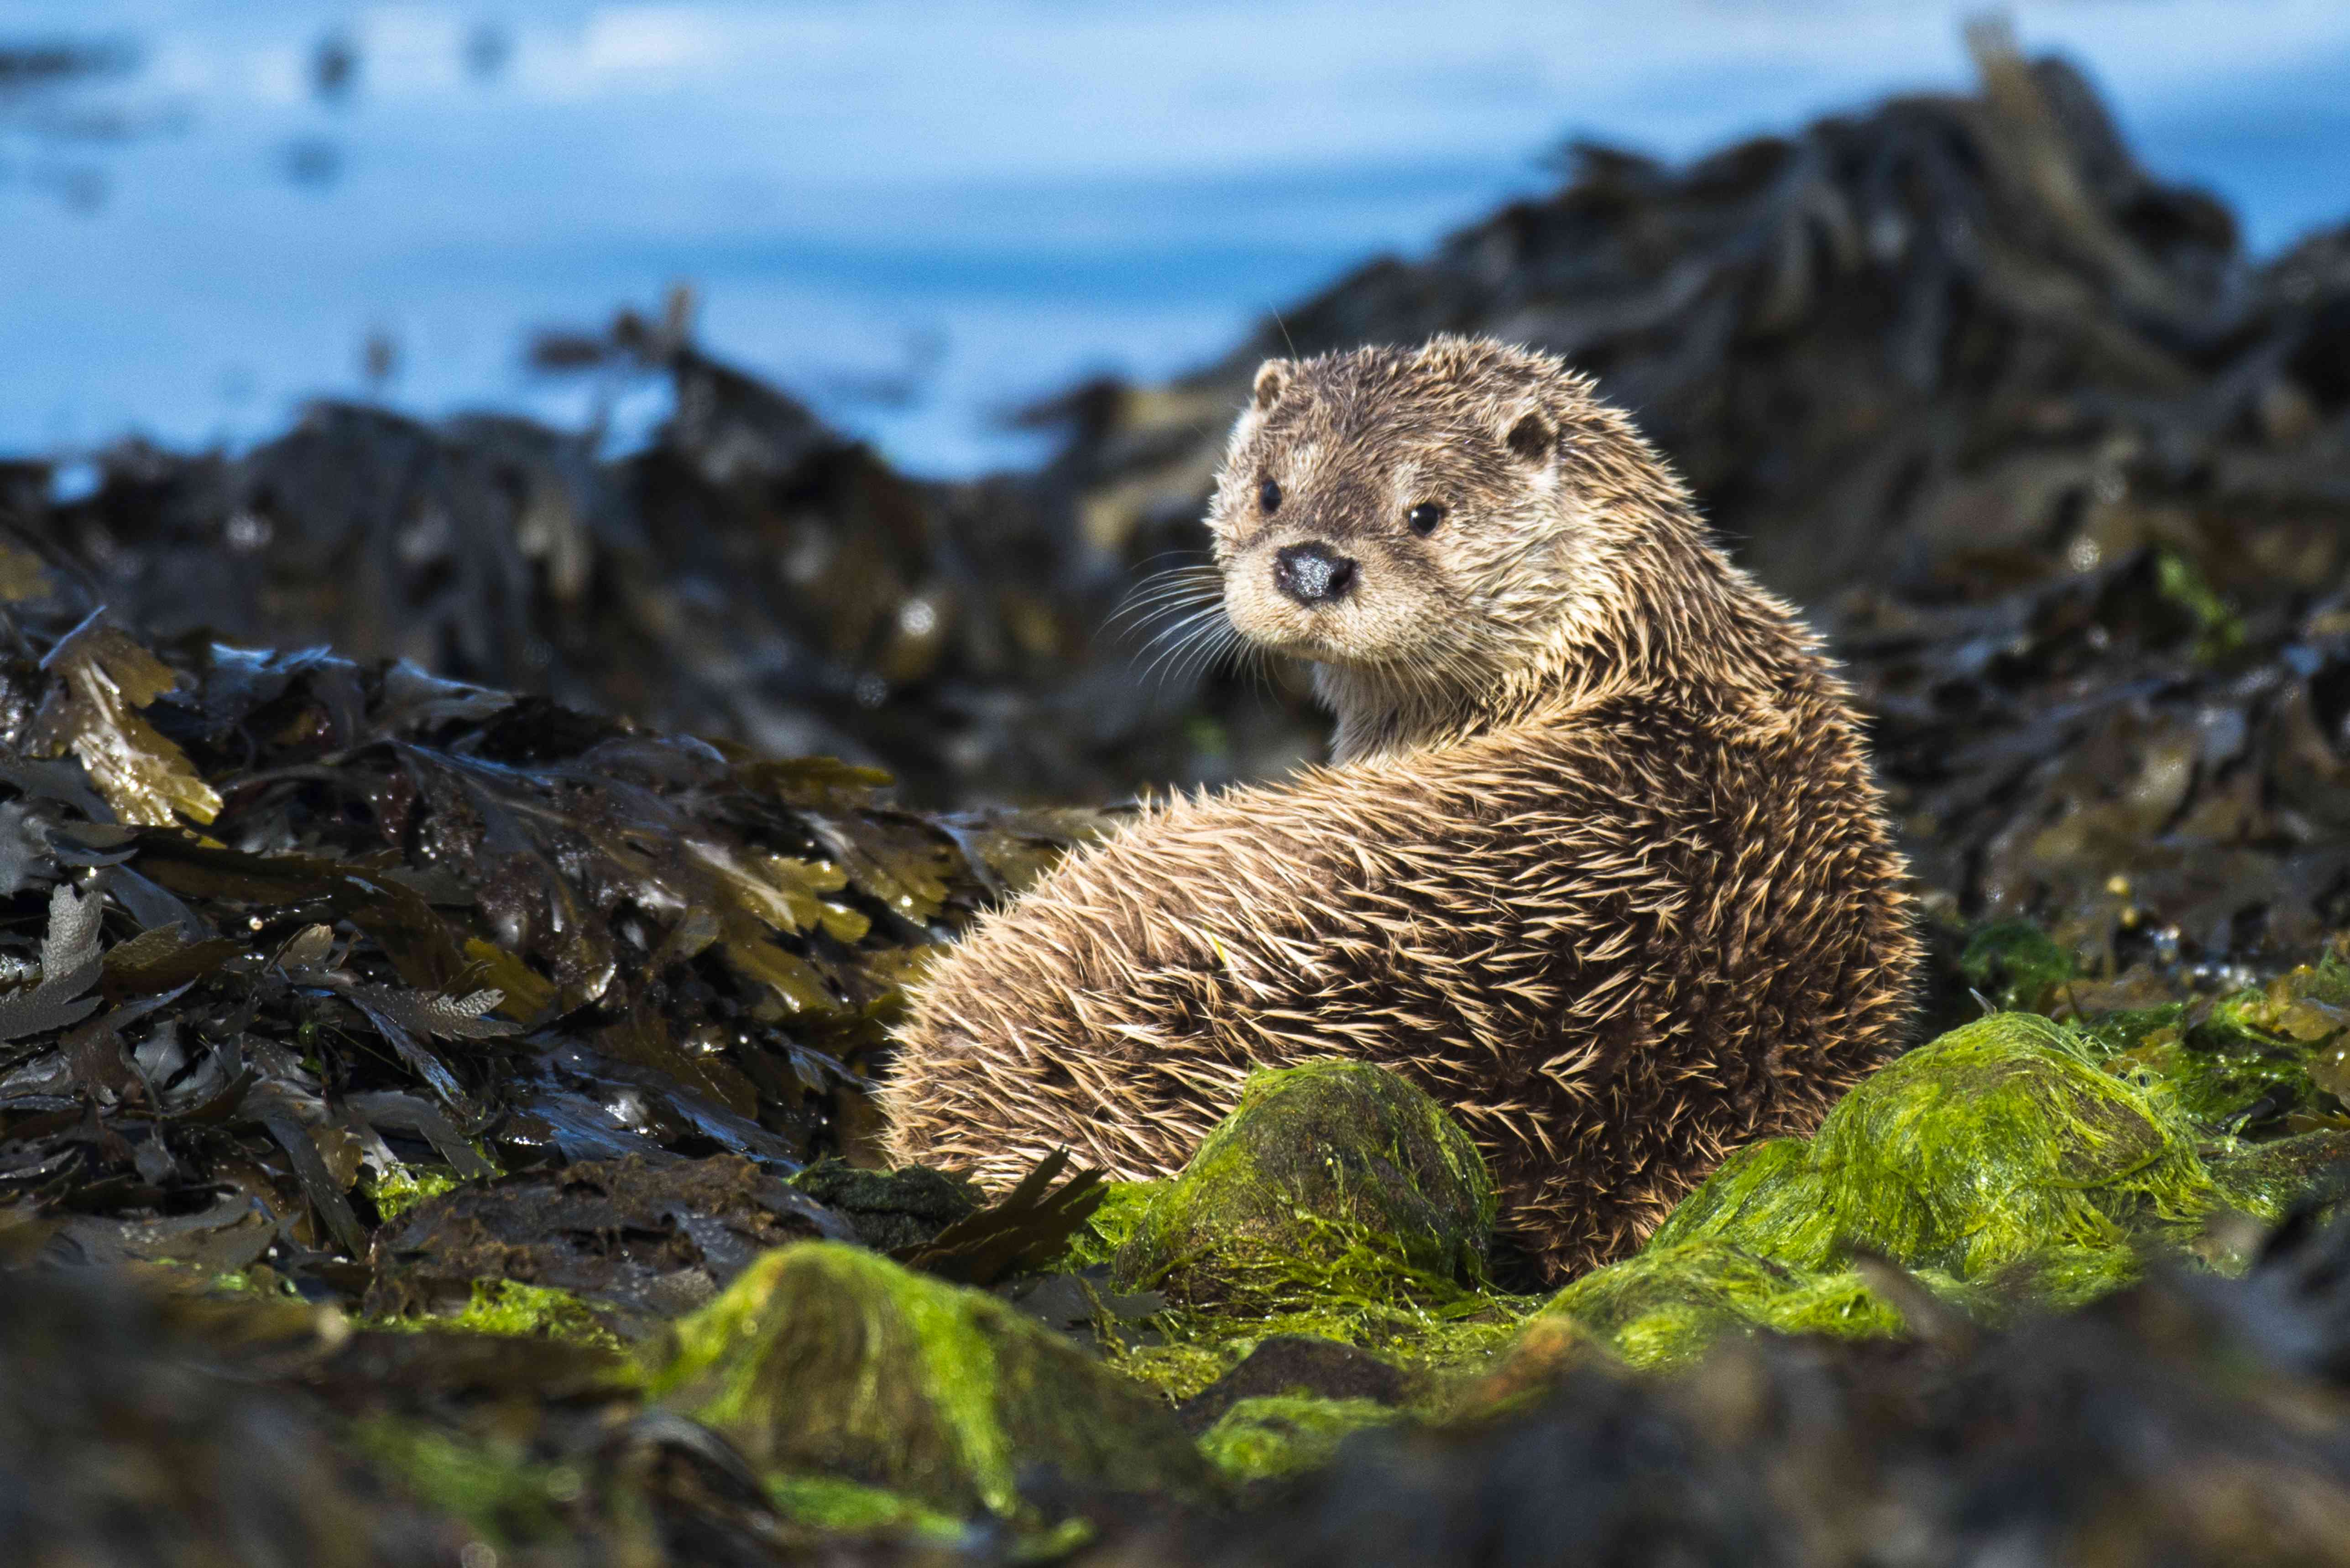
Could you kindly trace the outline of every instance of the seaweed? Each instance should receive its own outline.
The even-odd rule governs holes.
[[[1050,1330],[985,1293],[926,1277],[859,1249],[809,1241],[767,1253],[712,1304],[675,1325],[676,1352],[651,1377],[654,1395],[731,1438],[755,1466],[786,1471],[813,1471],[895,1491],[956,1513],[1034,1514],[1020,1488],[1024,1466],[1050,1465],[1074,1483],[1206,1500],[1214,1491],[1210,1471],[1170,1413]]]
[[[866,1153],[874,1117],[862,1105],[899,993],[923,948],[946,937],[1101,820],[1082,811],[928,816],[896,805],[874,772],[821,760],[785,763],[428,676],[400,662],[367,668],[317,649],[268,656],[201,641],[154,645],[78,605],[68,576],[13,605],[16,651],[0,659],[17,728],[1,763],[15,891],[1,911],[0,985],[0,1198],[52,1217],[57,1257],[184,1259],[226,1273],[262,1264],[351,1304],[466,1296],[448,1258],[405,1282],[432,1248],[376,1246],[380,1225],[468,1198],[490,1179],[598,1160],[748,1158],[778,1179],[827,1155]],[[1054,1249],[1086,1205],[1080,1185],[1015,1222],[999,1213],[994,1270]],[[510,1258],[467,1264],[497,1278]]]
[[[2071,1030],[2035,1014],[1997,1013],[1952,1032],[1880,1067],[1834,1106],[1812,1139],[1773,1139],[1741,1149],[1676,1209],[1639,1253],[1568,1284],[1543,1310],[1571,1318],[1637,1367],[1693,1360],[1721,1336],[1755,1331],[1880,1338],[1913,1329],[1912,1312],[1991,1321],[2027,1307],[2077,1306],[2135,1282],[2148,1255],[2197,1260],[2209,1219],[2230,1200],[2256,1202],[2267,1217],[2308,1161],[2229,1167],[2219,1149],[2208,1164],[2197,1126],[2160,1084],[2142,1085],[2101,1070],[2095,1048]],[[1514,1355],[1540,1364],[1579,1350],[1575,1340],[1523,1345]],[[1523,1366],[1503,1375],[1512,1386],[1537,1380]]]
[[[1367,1064],[1333,1060],[1251,1075],[1233,1110],[1213,1129],[1180,1174],[1153,1191],[1115,1257],[1121,1283],[1167,1289],[1187,1302],[1245,1300],[1263,1306],[1295,1298],[1328,1303],[1350,1270],[1426,1282],[1446,1294],[1482,1282],[1498,1199],[1481,1152],[1432,1099],[1400,1077]]]
[[[1399,1417],[1388,1406],[1369,1400],[1269,1395],[1237,1401],[1201,1438],[1201,1450],[1231,1480],[1244,1482],[1277,1480],[1315,1469],[1331,1463],[1343,1441],[1355,1433],[1390,1425]]]

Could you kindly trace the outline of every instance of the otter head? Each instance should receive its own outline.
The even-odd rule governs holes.
[[[1589,382],[1553,358],[1488,341],[1441,337],[1415,351],[1370,348],[1301,361],[1268,360],[1233,431],[1209,517],[1229,620],[1253,645],[1314,661],[1318,690],[1337,712],[1341,759],[1471,724],[1599,649],[1625,599],[1619,569],[1627,550],[1669,519],[1637,501],[1645,493],[1667,502],[1679,493],[1620,415],[1592,398]]]

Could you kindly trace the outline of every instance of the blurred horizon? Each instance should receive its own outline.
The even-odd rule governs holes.
[[[1675,161],[1901,92],[1969,88],[1960,7],[1861,0],[1797,8],[1703,0],[1519,13],[1500,0],[1447,5],[1186,1],[1139,12],[1075,0],[800,0],[797,4],[326,5],[271,0],[189,8],[150,0],[19,0],[0,29],[0,49],[61,43],[119,51],[52,85],[0,82],[0,452],[72,458],[133,432],[177,446],[244,443],[279,431],[310,396],[368,396],[425,417],[494,408],[581,428],[609,387],[530,372],[524,348],[535,330],[588,327],[690,283],[706,347],[790,390],[912,472],[948,476],[1034,461],[1044,439],[1002,427],[1006,411],[1097,373],[1162,378],[1218,356],[1263,317],[1381,251],[1416,254],[1506,200],[1555,187],[1543,158],[1567,139],[1597,140]],[[2350,8],[2296,1],[2079,0],[2011,10],[2024,50],[2062,53],[2087,71],[2151,171],[2212,190],[2236,212],[2256,254],[2350,215]],[[612,405],[612,440],[625,445],[661,412],[649,385]]]

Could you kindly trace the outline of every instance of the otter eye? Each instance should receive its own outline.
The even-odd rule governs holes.
[[[1414,533],[1423,537],[1432,534],[1444,516],[1442,506],[1432,503],[1423,503],[1411,507],[1407,515],[1408,524]]]
[[[1262,482],[1258,494],[1261,511],[1269,514],[1277,510],[1282,499],[1282,492],[1276,482],[1269,478]]]

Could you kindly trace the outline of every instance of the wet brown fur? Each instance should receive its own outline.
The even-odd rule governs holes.
[[[1893,852],[1846,692],[1797,619],[1709,544],[1686,492],[1624,418],[1556,360],[1482,340],[1440,338],[1416,351],[1372,349],[1265,368],[1235,431],[1211,516],[1227,614],[1253,643],[1309,657],[1338,721],[1335,762],[1277,784],[1167,803],[1066,864],[946,954],[918,990],[883,1100],[894,1158],[956,1168],[999,1187],[1059,1146],[1123,1179],[1159,1178],[1179,1168],[1255,1068],[1342,1054],[1394,1067],[1449,1105],[1492,1160],[1505,1214],[1554,1271],[1576,1271],[1627,1252],[1732,1147],[1765,1135],[1808,1132],[1842,1088],[1897,1047],[1917,956]],[[1337,606],[1302,610],[1270,588],[1272,552],[1299,540],[1326,541],[1358,562],[1358,589]],[[1447,506],[1435,535],[1419,539],[1403,518],[1423,498]],[[1267,477],[1283,492],[1271,514],[1258,501]]]

